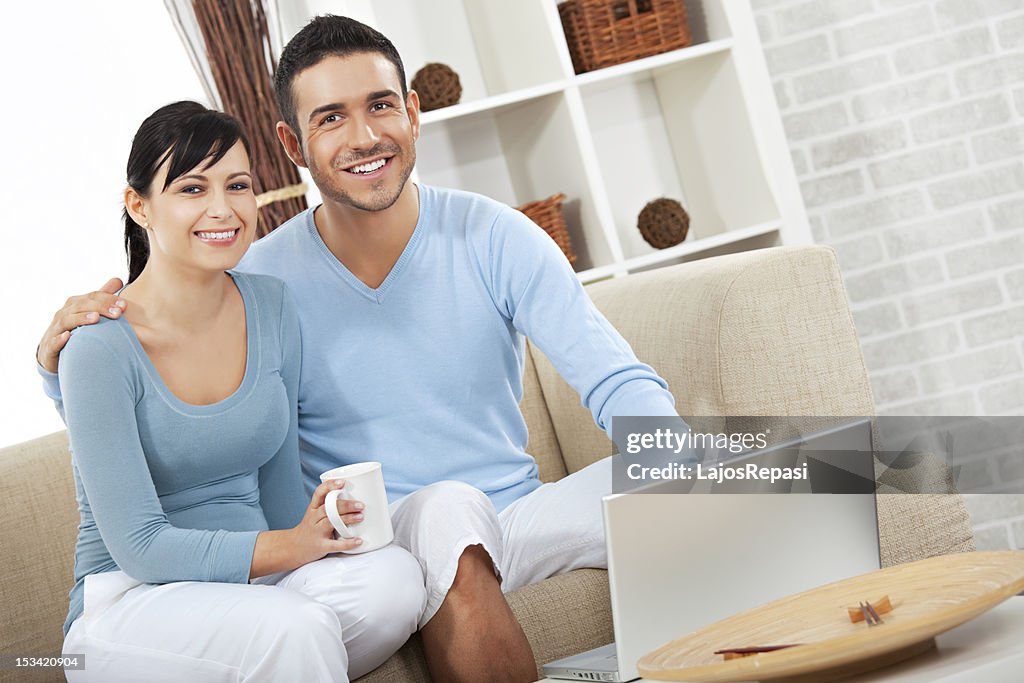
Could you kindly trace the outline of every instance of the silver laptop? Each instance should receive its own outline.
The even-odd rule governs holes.
[[[619,682],[638,679],[637,662],[647,652],[708,624],[759,605],[830,582],[876,570],[880,567],[870,420],[863,419],[738,458],[729,465],[745,462],[771,463],[807,461],[812,481],[837,482],[850,475],[870,481],[857,490],[871,492],[838,494],[665,493],[670,483],[644,488],[653,492],[610,495],[603,499],[610,591],[615,643],[547,664],[542,668],[547,677],[574,680]]]

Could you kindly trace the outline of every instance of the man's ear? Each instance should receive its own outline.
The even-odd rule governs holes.
[[[306,168],[307,164],[304,159],[299,139],[290,126],[284,121],[278,121],[276,125],[276,131],[279,139],[287,155],[294,164],[299,167]]]
[[[144,198],[133,188],[129,186],[124,190],[124,201],[125,207],[129,215],[134,222],[145,229],[149,229],[148,209]]]
[[[418,93],[414,90],[409,89],[406,101],[407,112],[412,126],[413,137],[414,141],[418,140],[420,131],[420,103]]]

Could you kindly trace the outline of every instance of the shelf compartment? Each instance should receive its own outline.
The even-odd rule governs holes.
[[[402,56],[409,82],[421,67],[430,62],[446,63],[458,74],[462,88],[461,102],[471,102],[507,92],[564,79],[566,75],[554,39],[537,30],[545,21],[543,8],[537,1],[508,3],[491,0],[434,0],[429,3],[412,0],[375,0],[372,5],[375,27],[391,39]]]
[[[684,0],[692,41],[692,45],[697,46],[704,43],[731,38],[733,34],[723,3],[734,0]],[[563,0],[541,0],[548,4],[549,14],[549,21],[556,27],[564,53],[565,60],[571,70],[567,43],[557,7]],[[508,0],[492,0],[496,2],[503,2]]]
[[[779,219],[779,213],[755,141],[731,53],[708,44],[698,58],[662,63],[646,69],[623,71],[585,82],[580,89],[623,253],[627,260],[658,252],[644,241],[636,226],[638,213],[647,202],[662,196],[679,200],[690,215],[690,239],[699,240],[730,231]]]
[[[583,283],[588,284],[599,280],[652,269],[737,251],[740,246],[745,249],[775,246],[781,243],[780,229],[781,223],[774,221],[733,230],[700,240],[688,239],[679,245],[627,260],[622,262],[578,272],[577,276]]]
[[[678,245],[629,259],[620,265],[623,270],[637,272],[652,267],[660,267],[666,264],[688,261],[734,251],[734,246],[738,243],[756,239],[766,242],[767,247],[773,245],[778,236],[781,225],[777,220],[737,229],[702,239],[686,240]]]
[[[568,197],[563,206],[574,249],[577,255],[576,269],[580,271],[613,263],[615,259],[602,231],[594,199],[587,181],[578,139],[564,94],[561,92],[437,122],[422,128],[418,148],[418,176],[424,183],[476,192],[515,206],[562,192]]]
[[[726,52],[732,48],[733,44],[733,40],[728,38],[704,43],[604,68],[575,76],[572,80],[574,85],[583,86],[604,81],[613,80],[634,74],[647,72],[663,67],[675,65],[693,59],[698,59],[707,55]]]
[[[574,86],[585,85],[610,80],[638,72],[647,72],[655,68],[678,63],[706,55],[729,50],[732,44],[732,40],[727,39],[679,50],[636,61],[623,64],[567,79],[561,79],[458,104],[421,114],[421,125],[431,125],[435,123],[544,96]]]
[[[421,113],[421,126],[431,126],[437,123],[475,114],[542,97],[562,91],[565,87],[565,81],[561,80],[488,97],[483,99],[465,102],[428,112]]]

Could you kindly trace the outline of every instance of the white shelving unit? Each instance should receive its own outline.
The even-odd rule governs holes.
[[[457,72],[464,90],[460,104],[423,114],[416,178],[424,182],[483,193],[514,206],[562,192],[567,196],[565,207],[581,281],[588,282],[712,255],[768,246],[811,242],[810,232],[748,0],[686,0],[693,42],[691,47],[583,74],[575,75],[554,0],[308,0],[302,10],[292,9],[284,24],[295,32],[307,18],[321,12],[347,14],[378,28],[393,41],[403,57],[409,79],[427,62],[445,62]],[[648,201],[664,196],[679,200],[692,217],[685,242],[661,251],[648,246],[636,227],[636,217]]]

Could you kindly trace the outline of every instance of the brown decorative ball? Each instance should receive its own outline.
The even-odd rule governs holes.
[[[638,227],[645,240],[652,246],[658,249],[662,249],[679,244],[685,239],[689,226],[689,216],[683,207],[678,201],[666,198],[659,198],[648,203],[641,211],[638,217]]]
[[[457,73],[448,66],[441,63],[429,63],[416,72],[410,85],[419,95],[421,106],[421,110],[425,112],[456,104],[459,102],[462,92],[462,87]]]

